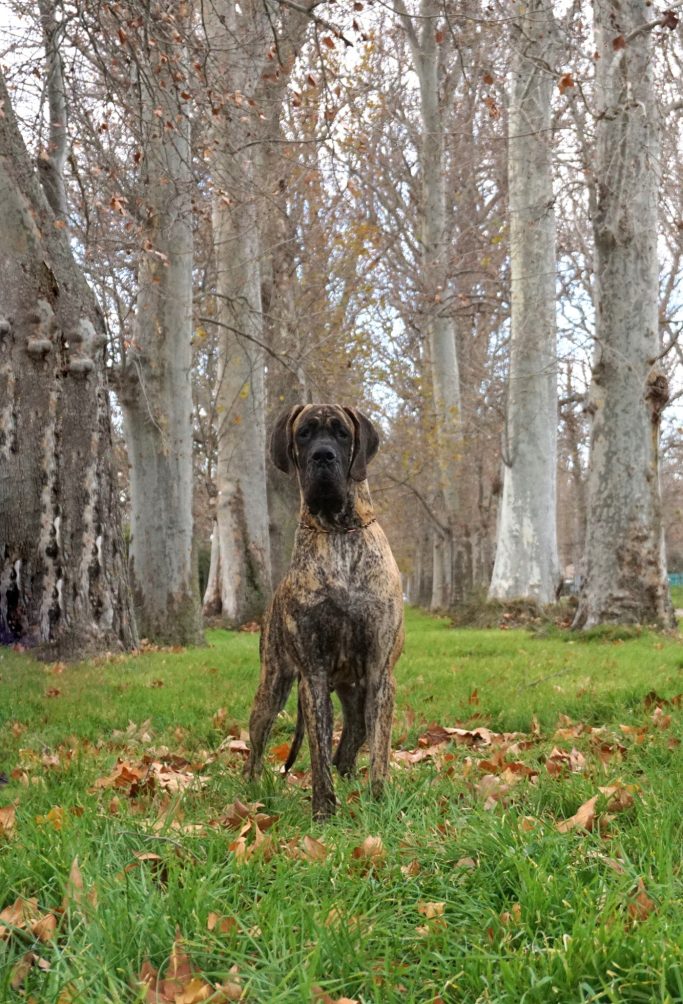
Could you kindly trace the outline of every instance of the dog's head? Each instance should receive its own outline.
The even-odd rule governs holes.
[[[350,482],[363,482],[367,475],[367,465],[377,451],[379,444],[378,432],[368,418],[356,409],[328,404],[296,405],[279,416],[271,437],[271,457],[276,467],[286,473],[297,471],[305,503],[311,512],[331,515],[340,512],[347,502]]]

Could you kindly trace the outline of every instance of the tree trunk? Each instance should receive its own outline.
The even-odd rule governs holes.
[[[658,114],[653,85],[651,32],[645,27],[653,14],[647,0],[595,0],[597,140],[595,167],[598,201],[594,218],[596,341],[589,406],[592,416],[590,459],[587,490],[587,533],[584,578],[574,626],[586,628],[602,622],[675,624],[667,583],[659,485],[658,441],[661,412],[668,398],[666,379],[656,363],[659,350],[658,317],[657,207],[659,178]]]
[[[419,81],[421,116],[420,168],[422,184],[421,223],[423,307],[426,324],[435,421],[435,443],[442,501],[440,515],[448,531],[438,539],[434,538],[434,564],[432,609],[445,609],[462,597],[463,583],[456,573],[463,563],[458,552],[460,546],[458,521],[460,506],[458,487],[462,449],[462,421],[460,383],[455,324],[451,294],[450,232],[448,226],[443,110],[440,95],[440,47],[437,43],[436,21],[441,7],[432,0],[421,0],[419,28],[415,26],[402,1],[397,5],[410,42],[413,65]]]
[[[211,82],[217,95],[225,95],[213,134],[213,223],[216,264],[216,318],[222,342],[217,399],[218,427],[216,545],[212,547],[211,594],[208,589],[203,604],[232,626],[261,616],[271,594],[271,581],[266,482],[265,385],[264,332],[261,293],[261,244],[257,200],[260,188],[255,167],[254,148],[259,139],[260,119],[252,96],[260,80],[262,66],[271,41],[267,7],[248,1],[240,7],[223,1],[208,6],[206,13],[211,54]],[[252,102],[235,100],[237,94],[252,97]]]
[[[518,20],[512,25],[513,45],[512,83],[509,114],[508,160],[511,280],[511,341],[502,502],[499,512],[496,555],[489,597],[500,600],[526,599],[542,605],[554,602],[560,580],[556,521],[557,409],[555,318],[555,228],[550,148],[551,102],[554,79],[545,67],[553,64],[554,28],[552,13],[540,0],[533,0],[521,8]]]
[[[156,66],[142,63],[139,81],[142,107],[140,144],[144,152],[145,243],[138,267],[138,291],[133,343],[126,355],[119,383],[119,398],[124,411],[126,440],[131,467],[131,523],[130,568],[138,628],[142,636],[168,644],[195,644],[202,640],[201,614],[193,549],[193,523],[192,400],[191,373],[193,232],[192,204],[194,183],[191,164],[190,124],[186,104],[181,98],[184,48],[166,37],[161,21],[154,24]],[[173,35],[178,30],[177,18],[171,25]]]
[[[99,650],[132,646],[135,640],[120,523],[115,473],[112,469],[112,443],[104,361],[105,335],[101,312],[74,261],[63,228],[57,227],[29,160],[11,108],[4,82],[0,77],[0,204],[0,270],[3,278],[0,295],[0,641],[35,646],[40,654],[52,657],[80,657]]]

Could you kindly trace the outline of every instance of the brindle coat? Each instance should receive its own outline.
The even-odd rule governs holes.
[[[302,737],[302,714],[308,735],[312,766],[312,807],[315,818],[325,818],[336,811],[331,764],[344,776],[353,771],[357,753],[366,738],[369,744],[371,790],[379,797],[389,770],[390,738],[395,686],[392,670],[403,648],[403,605],[400,575],[383,530],[376,522],[366,480],[366,466],[378,449],[379,437],[369,420],[355,409],[331,405],[297,406],[279,417],[271,438],[271,458],[280,471],[297,471],[301,492],[301,511],[290,568],[275,593],[261,635],[261,677],[250,719],[251,752],[244,771],[250,779],[259,775],[267,739],[276,714],[283,708],[295,679],[299,680],[299,723],[287,766],[291,766]],[[331,692],[335,690],[343,709],[343,730],[333,759]]]

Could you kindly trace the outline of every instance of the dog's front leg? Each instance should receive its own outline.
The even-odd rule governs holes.
[[[394,702],[395,682],[390,668],[381,674],[378,679],[369,682],[365,711],[370,757],[370,776],[372,796],[378,799],[382,794],[385,782],[388,778],[391,747],[391,732]]]
[[[244,768],[244,775],[250,779],[258,778],[261,773],[265,746],[275,718],[284,707],[295,679],[295,673],[285,666],[270,660],[265,662],[262,670],[261,681],[256,693],[250,717],[249,728],[251,750]]]
[[[323,673],[314,673],[301,676],[299,685],[310,748],[312,777],[312,811],[315,819],[323,820],[334,814],[336,806],[331,769],[332,747],[332,707],[327,676]]]

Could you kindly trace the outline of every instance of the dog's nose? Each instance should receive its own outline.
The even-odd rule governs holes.
[[[335,452],[330,447],[322,446],[317,447],[312,456],[313,460],[319,464],[331,464],[336,458]]]

